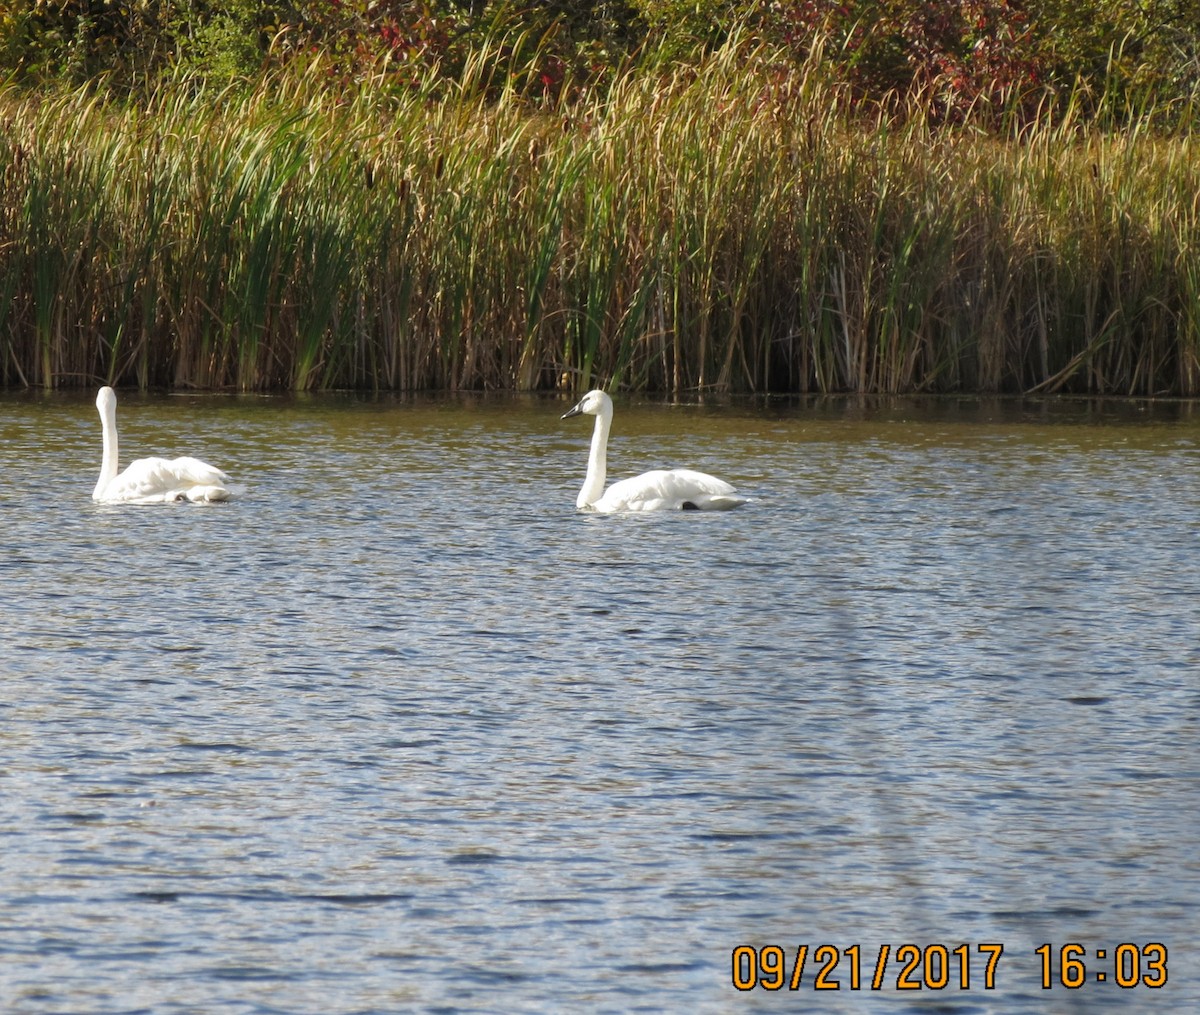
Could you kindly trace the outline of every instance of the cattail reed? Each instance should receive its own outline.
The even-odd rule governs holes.
[[[239,389],[547,388],[612,383],[662,391],[1073,391],[1194,395],[1200,387],[1200,152],[1191,133],[1160,134],[1139,120],[1119,133],[1091,129],[1073,109],[997,132],[933,125],[921,106],[869,115],[813,64],[795,68],[749,42],[735,41],[695,69],[648,61],[554,105],[504,88],[502,47],[468,62],[458,87],[397,92],[380,79],[334,93],[318,67],[285,71],[251,93],[214,93],[175,82],[139,106],[103,100],[91,91],[33,98],[11,88],[0,91],[0,336],[3,384],[52,387],[106,383]]]

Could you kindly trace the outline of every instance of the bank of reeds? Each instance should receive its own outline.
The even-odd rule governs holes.
[[[0,90],[0,327],[4,385],[70,386],[109,383],[202,388],[529,388],[605,383],[660,390],[880,391],[1017,390],[1195,394],[1200,390],[1200,146],[1186,130],[1166,138],[1134,123],[1118,133],[1090,129],[1069,113],[997,133],[931,126],[920,110],[868,117],[812,67],[784,71],[762,50],[736,42],[697,67],[642,69],[616,75],[607,91],[550,106],[494,89],[497,53],[481,54],[457,89],[399,94],[371,86],[333,89],[318,67],[269,80],[248,94],[199,92],[183,81],[138,108],[84,92],[50,96]]]

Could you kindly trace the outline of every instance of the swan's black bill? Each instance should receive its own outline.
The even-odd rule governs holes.
[[[582,402],[580,402],[561,416],[560,419],[567,419],[582,413]]]

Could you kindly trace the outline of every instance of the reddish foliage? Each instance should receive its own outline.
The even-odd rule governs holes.
[[[860,0],[854,4],[824,0],[785,0],[774,7],[778,35],[799,52],[807,52],[819,34],[827,40],[824,54],[862,96],[899,98],[922,93],[932,102],[934,115],[949,120],[958,119],[981,100],[1004,102],[1021,96],[1039,84],[1040,70],[1031,54],[1029,24],[1022,0],[956,0],[944,3],[928,3],[915,0]]]

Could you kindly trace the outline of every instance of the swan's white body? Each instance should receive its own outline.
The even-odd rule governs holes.
[[[110,386],[100,388],[96,401],[103,432],[103,457],[99,479],[93,492],[93,500],[102,503],[148,504],[186,500],[201,503],[225,501],[230,498],[229,479],[222,471],[192,457],[169,459],[154,457],[135,460],[118,475],[118,440],[116,426],[116,395]]]
[[[577,509],[605,513],[625,511],[686,510],[727,510],[746,503],[729,483],[707,474],[687,469],[654,470],[635,477],[616,482],[605,491],[607,445],[613,413],[612,399],[603,391],[594,390],[560,418],[564,419],[582,414],[593,415],[596,419],[591,443],[586,477],[576,501]]]

